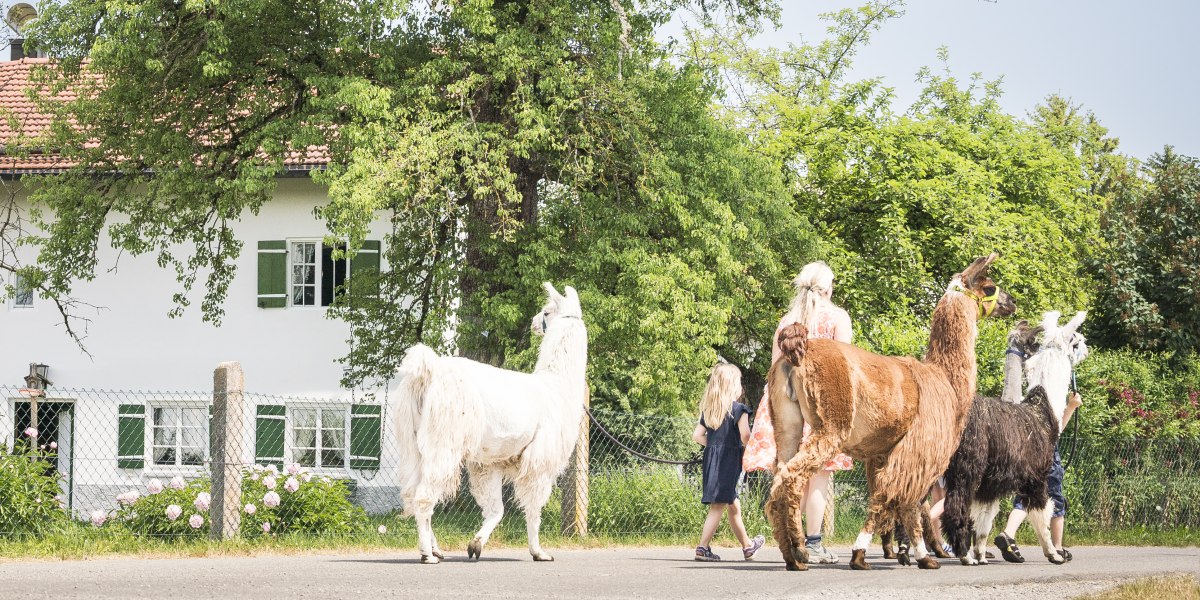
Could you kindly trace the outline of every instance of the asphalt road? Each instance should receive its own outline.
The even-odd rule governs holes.
[[[1105,589],[1147,575],[1177,573],[1200,575],[1200,548],[1164,548],[1074,547],[1074,561],[1060,567],[1032,557],[1024,564],[993,563],[986,566],[964,567],[955,560],[943,560],[939,571],[921,571],[880,558],[877,547],[869,561],[876,570],[856,573],[843,564],[815,566],[807,572],[787,573],[777,551],[765,548],[754,562],[728,560],[716,564],[691,561],[691,548],[655,548],[551,550],[557,561],[535,564],[524,549],[486,550],[482,561],[469,563],[462,552],[451,553],[441,565],[419,565],[415,551],[357,554],[164,559],[115,558],[80,561],[0,562],[0,598],[106,599],[113,598],[221,598],[263,600],[273,598],[418,598],[422,600],[491,598],[545,598],[666,599],[815,598],[944,599],[966,597],[993,600],[1005,598],[1068,598]],[[718,553],[734,556],[737,550],[717,548]],[[835,548],[846,559],[848,548]]]

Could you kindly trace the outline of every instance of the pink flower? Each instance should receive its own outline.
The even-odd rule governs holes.
[[[268,491],[263,497],[263,505],[269,508],[273,508],[279,506],[281,499],[278,493],[272,491]]]
[[[262,482],[267,489],[272,490],[276,488],[277,481],[274,475],[270,475],[263,478]]]
[[[298,463],[293,463],[288,465],[286,469],[286,473],[290,475],[295,475],[299,473],[301,469],[301,465]]]
[[[46,450],[46,445],[43,444],[39,446],[39,449],[43,451]]]
[[[269,522],[263,522],[262,525],[262,529],[264,533],[269,533],[271,528]]]
[[[387,532],[387,527],[384,525],[380,525],[378,528],[378,533],[381,534],[386,534]]]
[[[298,490],[300,486],[300,482],[294,477],[289,477],[287,481],[285,482],[284,487],[286,491],[294,493]]]
[[[250,478],[253,481],[258,481],[260,478],[260,474],[256,471],[251,473]]]
[[[188,524],[194,529],[199,529],[203,525],[204,521],[203,517],[198,514],[193,514],[189,519]]]
[[[306,471],[299,474],[300,480],[305,483],[309,482],[312,478],[312,474]]]
[[[172,521],[176,520],[181,516],[182,512],[182,508],[178,505],[172,504],[167,507],[165,513],[168,519]]]
[[[38,430],[34,427],[30,426],[25,429],[23,433],[27,436],[31,438],[36,438],[38,435]]]
[[[135,503],[139,497],[139,493],[135,490],[131,490],[117,496],[116,499],[120,505],[131,505]]]
[[[99,510],[94,510],[90,515],[90,519],[92,523],[95,527],[100,527],[105,523],[107,519],[107,515],[103,511]]]
[[[164,486],[159,479],[156,478],[151,480],[147,483],[147,489],[151,495],[156,495],[164,490]]]
[[[254,515],[257,511],[257,507],[251,503],[247,503],[244,508],[244,512],[249,515]]]
[[[50,442],[49,447],[51,450],[55,450],[58,448],[58,444],[54,441]]]
[[[211,501],[211,495],[207,492],[199,492],[194,501],[194,506],[201,511],[208,511]]]
[[[272,475],[278,475],[279,472],[277,467],[273,464],[267,465],[265,470]]]
[[[186,483],[182,476],[176,476],[171,479],[168,485],[171,489],[181,490],[186,487]]]

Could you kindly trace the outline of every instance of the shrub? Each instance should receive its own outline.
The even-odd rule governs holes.
[[[39,537],[55,530],[67,520],[60,497],[59,475],[50,462],[56,455],[54,449],[41,449],[36,446],[36,430],[33,436],[26,436],[16,441],[12,453],[0,444],[0,537],[33,536]]]
[[[243,537],[251,538],[292,533],[314,535],[342,535],[362,531],[366,524],[365,511],[350,502],[348,489],[344,482],[326,477],[314,477],[305,469],[293,464],[285,473],[280,473],[275,466],[254,466],[243,473],[240,530]],[[149,536],[202,537],[207,535],[211,524],[209,512],[211,481],[206,477],[184,484],[181,478],[174,479],[171,485],[163,486],[153,479],[144,491],[132,490],[118,496],[119,507],[113,519],[136,534]]]

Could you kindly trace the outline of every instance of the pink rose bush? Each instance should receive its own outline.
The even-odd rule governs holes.
[[[93,526],[98,527],[102,526],[107,520],[107,515],[104,511],[100,510],[93,510],[90,515],[90,519]]]
[[[37,438],[38,434],[38,430],[34,427],[31,426],[26,428],[23,432],[24,435],[32,439]]]
[[[256,465],[243,471],[241,501],[234,506],[241,506],[241,533],[245,538],[266,535],[285,536],[291,533],[344,535],[369,531],[364,511],[350,501],[349,489],[343,480],[317,479],[304,467],[292,462],[282,475],[277,467]],[[146,482],[146,494],[133,490],[121,494],[116,513],[105,516],[108,523],[138,535],[154,536],[158,538],[200,538],[207,534],[209,519],[204,513],[212,510],[212,493],[210,479],[202,477],[188,482],[176,477],[165,485],[159,479]],[[184,519],[184,512],[194,512]]]

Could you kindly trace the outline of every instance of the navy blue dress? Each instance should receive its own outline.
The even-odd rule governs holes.
[[[707,428],[707,443],[703,452],[702,471],[703,490],[702,503],[732,503],[737,497],[737,484],[741,472],[744,447],[738,425],[739,419],[749,411],[743,403],[734,402],[731,412],[717,428],[708,427],[701,416],[700,423]]]

